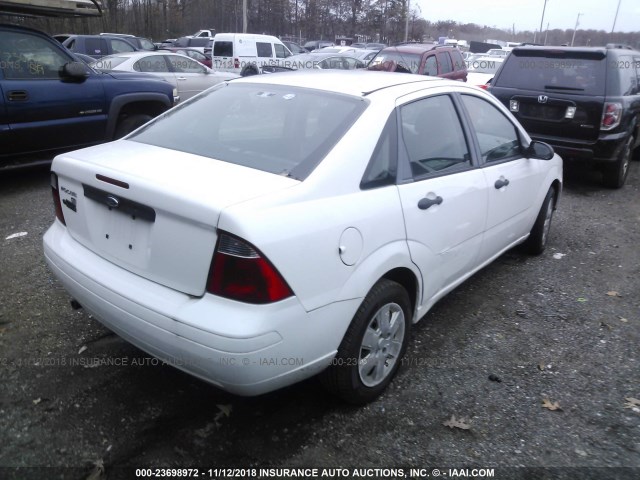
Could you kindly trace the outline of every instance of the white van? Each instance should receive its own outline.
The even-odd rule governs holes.
[[[273,36],[257,34],[225,33],[217,33],[213,39],[212,54],[212,66],[214,70],[226,71],[235,73],[245,76],[259,73],[259,68],[266,65],[275,65],[284,64],[283,60],[292,55],[285,45],[277,38]]]

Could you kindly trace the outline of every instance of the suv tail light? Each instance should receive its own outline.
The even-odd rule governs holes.
[[[251,244],[229,234],[220,233],[212,262],[207,288],[208,292],[217,295],[246,303],[263,304],[277,302],[293,295],[292,291],[275,267]]]
[[[604,104],[603,114],[601,122],[601,130],[610,130],[616,127],[620,124],[622,111],[622,107],[621,103],[610,103],[608,102]]]
[[[52,189],[52,193],[55,209],[56,217],[62,224],[66,225],[62,209],[62,205],[58,188],[58,178],[56,173],[51,172],[50,177],[50,182]]]
[[[234,58],[234,68],[238,69],[239,67],[240,69],[240,62],[238,58]]]

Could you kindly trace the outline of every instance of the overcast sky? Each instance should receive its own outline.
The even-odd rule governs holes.
[[[454,20],[459,23],[474,23],[480,25],[495,26],[499,28],[511,29],[515,23],[515,31],[534,30],[539,29],[544,4],[543,0],[411,0],[411,5],[418,5],[422,12],[422,17],[429,21]],[[549,29],[573,29],[579,12],[581,14],[578,29],[590,29],[611,31],[619,0],[547,0],[543,28],[543,32],[549,22]],[[621,0],[620,8],[614,30],[627,32],[640,30],[640,0]]]

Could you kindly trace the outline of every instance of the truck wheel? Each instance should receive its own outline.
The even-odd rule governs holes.
[[[145,114],[130,114],[132,115],[127,115],[120,119],[116,127],[114,139],[118,139],[128,134],[147,122],[152,119],[152,116]]]
[[[368,293],[353,319],[330,366],[320,376],[321,382],[332,393],[353,404],[364,404],[374,400],[385,390],[399,368],[401,359],[408,345],[411,322],[411,304],[407,292],[399,283],[382,278]]]
[[[618,158],[612,165],[606,165],[602,173],[604,186],[617,189],[623,186],[628,175],[632,153],[632,146],[634,142],[634,138],[630,135],[626,141]]]
[[[547,243],[554,209],[555,191],[556,190],[551,186],[544,200],[535,222],[528,238],[523,245],[523,246],[527,253],[534,255],[540,255],[545,250]]]

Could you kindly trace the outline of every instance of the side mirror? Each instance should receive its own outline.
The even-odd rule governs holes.
[[[72,61],[63,65],[61,72],[61,77],[63,79],[81,82],[87,79],[90,74],[89,67],[83,63],[78,61]]]
[[[528,158],[532,158],[544,160],[551,160],[554,156],[554,152],[553,148],[549,145],[543,142],[533,140],[525,150],[525,156]]]

